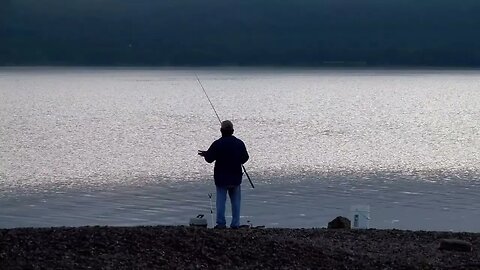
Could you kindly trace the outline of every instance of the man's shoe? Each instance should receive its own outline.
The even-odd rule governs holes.
[[[214,229],[225,229],[226,227],[226,225],[218,225],[214,226]]]
[[[240,228],[238,227],[240,226],[231,226],[230,228],[235,230]]]

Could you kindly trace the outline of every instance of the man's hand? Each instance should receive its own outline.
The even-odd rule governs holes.
[[[205,156],[207,151],[199,150],[198,151],[198,155],[202,156],[203,158]]]

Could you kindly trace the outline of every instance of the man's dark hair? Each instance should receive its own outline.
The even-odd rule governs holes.
[[[220,130],[222,134],[222,136],[230,136],[232,135],[234,131],[233,127],[233,123],[229,120],[224,120],[226,121],[221,122],[221,126]]]

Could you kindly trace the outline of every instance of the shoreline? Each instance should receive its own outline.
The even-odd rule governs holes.
[[[228,229],[212,229],[181,226],[95,227],[78,227],[26,228],[0,229],[0,269],[168,269],[336,269],[480,269],[480,233],[425,231],[381,230],[374,229],[362,230],[304,229],[273,228],[255,229],[245,228],[236,230]],[[472,251],[468,252],[439,250],[441,239],[460,239],[472,243]]]

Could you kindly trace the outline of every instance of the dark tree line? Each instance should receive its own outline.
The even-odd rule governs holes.
[[[437,66],[480,66],[480,1],[474,0],[237,0],[0,0],[0,65],[229,65],[414,65]]]

